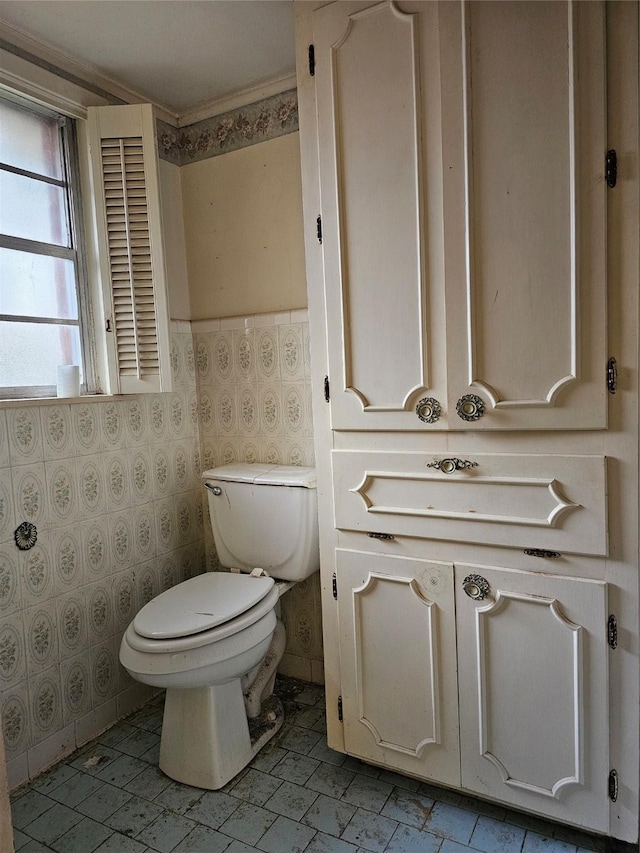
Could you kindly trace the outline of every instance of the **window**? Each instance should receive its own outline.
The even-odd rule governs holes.
[[[172,390],[167,285],[165,273],[160,191],[153,107],[143,104],[83,108],[84,116],[74,120],[8,95],[0,97],[0,398],[56,396],[57,365],[80,364],[84,391],[113,394],[150,393]],[[88,274],[82,254],[82,222],[87,222]],[[81,163],[85,208],[80,199]]]
[[[86,373],[84,351],[88,349],[84,337],[90,324],[83,322],[84,300],[84,266],[80,248],[80,203],[74,121],[56,114],[0,98],[0,398],[55,395],[57,364],[79,364],[86,388]]]

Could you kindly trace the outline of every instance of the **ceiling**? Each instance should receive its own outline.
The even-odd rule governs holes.
[[[184,113],[198,105],[213,102],[229,95],[293,73],[295,66],[292,0],[20,0],[0,0],[0,39],[12,42],[12,32],[4,24],[36,40],[34,51],[41,45],[51,48],[103,78],[107,78],[177,115]]]

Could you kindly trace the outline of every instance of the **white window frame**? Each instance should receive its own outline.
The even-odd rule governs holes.
[[[9,314],[0,314],[0,320],[8,322],[29,322],[34,324],[77,326],[79,331],[82,373],[83,377],[82,393],[95,392],[95,377],[91,355],[93,344],[90,302],[88,298],[87,273],[84,250],[85,245],[78,145],[75,120],[55,110],[41,106],[1,91],[0,98],[28,112],[45,116],[57,121],[59,129],[59,142],[63,173],[62,179],[52,178],[7,164],[1,163],[0,168],[6,172],[19,175],[59,187],[64,191],[67,221],[70,235],[70,246],[66,247],[0,233],[0,247],[50,257],[64,258],[73,262],[78,319],[74,320],[50,317]],[[29,385],[25,386],[0,386],[0,399],[17,399],[50,397],[56,394],[56,385]]]
[[[104,395],[168,392],[173,390],[170,356],[171,351],[169,305],[165,267],[160,186],[154,109],[151,105],[95,106],[96,98],[74,84],[67,84],[58,91],[59,78],[38,70],[44,80],[33,81],[23,74],[23,63],[18,63],[17,73],[0,69],[0,96],[29,101],[36,107],[74,119],[79,163],[79,183],[76,201],[76,233],[79,240],[84,236],[85,297],[79,305],[81,327],[85,333],[84,354],[86,384],[82,393]],[[157,370],[138,370],[134,377],[123,372],[114,341],[117,324],[114,308],[102,181],[100,174],[99,135],[106,124],[109,134],[140,134],[143,141],[153,275],[153,307],[156,322]],[[27,393],[40,399],[55,395],[55,388],[29,387]],[[3,396],[0,391],[0,402],[26,398]]]

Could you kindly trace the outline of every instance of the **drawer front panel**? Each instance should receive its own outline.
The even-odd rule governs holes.
[[[336,526],[343,529],[527,548],[534,548],[603,556],[607,554],[606,493],[606,459],[602,456],[573,455],[481,454],[450,456],[443,454],[434,457],[424,453],[333,451]]]

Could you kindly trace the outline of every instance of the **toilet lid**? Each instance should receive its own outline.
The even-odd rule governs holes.
[[[162,593],[143,607],[132,622],[137,634],[152,639],[178,638],[206,631],[233,619],[261,601],[275,585],[271,577],[260,577],[224,572],[211,572],[194,577]]]

